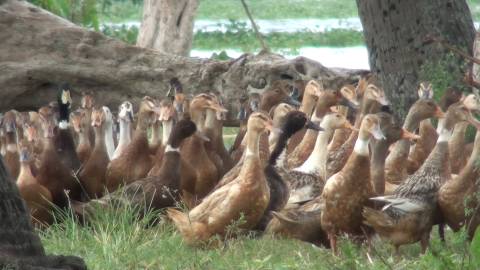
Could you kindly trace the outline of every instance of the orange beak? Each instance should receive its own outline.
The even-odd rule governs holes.
[[[443,118],[445,117],[445,113],[441,110],[441,108],[437,106],[434,115],[437,118]]]
[[[420,136],[410,132],[408,130],[404,129],[402,129],[401,139],[406,139],[411,141],[415,140],[419,140],[421,138]]]
[[[358,129],[353,126],[349,121],[346,121],[343,126],[343,128],[349,129],[353,131],[358,131]]]

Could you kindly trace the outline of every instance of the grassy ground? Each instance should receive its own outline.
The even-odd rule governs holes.
[[[255,19],[284,19],[288,18],[292,19],[299,18],[345,18],[358,16],[355,0],[251,0],[246,0]],[[239,0],[200,0],[200,5],[198,10],[197,19],[209,19],[213,20],[220,19],[247,19],[243,8]],[[106,8],[104,13],[101,13],[100,18],[101,21],[121,22],[134,20],[139,21],[142,15],[142,5],[136,5],[129,1],[113,1],[114,4]],[[480,0],[467,0],[475,20],[480,20]]]
[[[117,210],[100,210],[87,228],[79,225],[71,218],[67,218],[61,225],[55,225],[44,231],[40,232],[42,241],[48,253],[76,255],[84,258],[89,268],[102,270],[113,269],[473,269],[478,269],[475,260],[480,254],[480,239],[477,239],[475,250],[470,251],[470,245],[464,239],[464,234],[447,231],[447,245],[442,244],[438,239],[436,232],[432,233],[431,249],[424,255],[418,255],[420,249],[418,244],[401,248],[401,258],[392,257],[393,250],[389,245],[376,238],[374,248],[370,253],[372,261],[368,260],[366,247],[353,244],[350,240],[343,238],[340,243],[341,256],[333,257],[330,250],[316,247],[306,243],[285,239],[277,239],[269,235],[259,238],[247,235],[222,243],[222,247],[206,249],[187,247],[173,226],[167,221],[163,220],[157,226],[146,226],[161,214],[157,212],[149,212],[143,220],[137,220],[133,218],[135,210],[128,207]]]

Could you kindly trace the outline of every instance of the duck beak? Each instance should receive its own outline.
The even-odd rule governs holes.
[[[346,121],[343,126],[343,128],[349,129],[353,131],[358,131],[358,129],[353,126],[349,121]]]
[[[308,119],[305,125],[305,128],[308,129],[310,129],[318,131],[324,131],[324,129],[317,124],[309,120]]]
[[[293,106],[298,107],[302,104],[301,103],[293,98],[294,97],[289,96],[287,97],[283,100],[283,102]]]
[[[380,125],[376,124],[372,130],[370,132],[375,139],[378,140],[382,140],[386,139],[386,138],[383,132],[380,128]]]
[[[418,140],[422,137],[420,136],[415,134],[403,128],[402,129],[401,139],[406,139],[411,141]]]
[[[29,155],[28,156],[28,151],[24,149],[20,151],[20,153],[19,158],[20,162],[24,162],[28,161]]]
[[[377,99],[377,100],[382,106],[386,106],[390,105],[390,103],[386,96],[382,96]]]
[[[437,118],[443,118],[445,117],[445,113],[443,112],[439,106],[437,106],[435,111],[434,116]]]
[[[210,142],[209,136],[208,138],[206,135],[199,131],[196,131],[195,134],[196,136],[206,142]]]
[[[358,109],[358,105],[359,106],[357,101],[353,101],[346,98],[342,96],[339,103],[341,105],[346,106],[351,109],[355,111]]]

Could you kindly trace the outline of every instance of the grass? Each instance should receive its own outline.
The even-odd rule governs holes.
[[[358,16],[357,7],[354,0],[278,0],[274,1],[270,0],[246,0],[255,19],[287,19],[310,18],[346,18]],[[201,0],[196,18],[213,20],[224,19],[246,20],[247,18],[239,0]],[[119,23],[129,21],[140,21],[142,16],[143,8],[142,4],[135,4],[131,1],[113,1],[113,4],[104,8],[99,3],[99,16],[101,22],[112,22]],[[467,0],[471,10],[474,20],[480,20],[480,0]]]
[[[374,249],[371,253],[373,260],[371,264],[368,259],[366,247],[353,244],[350,240],[343,238],[340,242],[341,256],[332,256],[331,251],[298,241],[285,239],[277,239],[269,235],[259,238],[247,235],[225,242],[222,248],[202,249],[189,247],[184,244],[179,234],[168,221],[162,220],[157,226],[149,226],[150,222],[160,216],[160,212],[148,211],[143,219],[135,218],[137,210],[129,206],[124,206],[119,209],[103,209],[96,212],[88,227],[78,225],[73,218],[67,215],[64,221],[40,232],[41,239],[48,253],[82,256],[90,269],[259,269],[475,269],[468,242],[465,241],[464,233],[447,232],[447,245],[441,244],[434,230],[431,249],[424,255],[418,255],[420,249],[418,243],[401,249],[402,257],[398,260],[392,256],[393,248],[377,238],[374,242]],[[476,249],[472,253],[480,252],[480,239],[476,239]]]

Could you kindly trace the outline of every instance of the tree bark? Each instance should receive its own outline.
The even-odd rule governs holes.
[[[29,214],[16,186],[7,171],[2,158],[0,158],[0,255],[0,269],[82,269],[86,269],[85,263],[80,258],[68,256],[46,256],[44,249],[38,236],[34,231],[29,218]]]
[[[36,109],[56,99],[57,85],[63,82],[70,82],[73,101],[78,104],[82,90],[92,92],[98,104],[106,105],[115,110],[122,101],[129,100],[135,104],[145,95],[156,97],[165,96],[168,90],[170,80],[175,77],[180,81],[186,94],[196,94],[207,91],[218,91],[229,111],[226,119],[234,119],[238,111],[240,97],[250,92],[261,92],[271,86],[274,81],[281,79],[292,81],[316,79],[323,82],[325,87],[338,88],[344,84],[356,82],[361,74],[365,74],[365,70],[328,69],[317,62],[301,56],[290,60],[276,54],[265,53],[257,55],[245,54],[237,59],[226,61],[184,57],[161,53],[157,51],[129,45],[96,32],[79,27],[61,18],[23,1],[6,0],[0,7],[0,90],[0,110],[16,109],[21,110]]]
[[[143,18],[139,33],[137,40],[137,45],[142,47],[155,49],[163,53],[186,56],[190,54],[193,38],[193,31],[195,15],[199,4],[199,0],[144,0]]]
[[[421,66],[428,61],[437,61],[445,55],[446,49],[436,43],[428,44],[424,42],[427,36],[434,36],[445,40],[451,44],[455,45],[472,54],[473,43],[475,30],[468,6],[464,0],[401,0],[357,0],[359,15],[363,26],[365,39],[368,48],[371,71],[377,75],[387,95],[391,99],[394,112],[403,119],[412,103],[417,99],[417,91]]]

